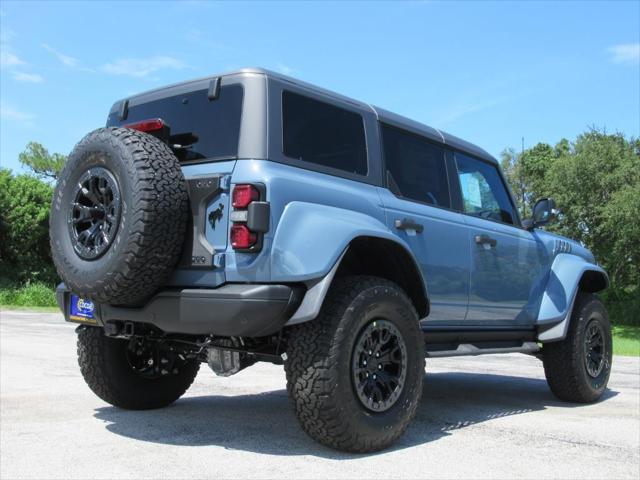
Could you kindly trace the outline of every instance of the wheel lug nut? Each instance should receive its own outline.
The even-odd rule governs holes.
[[[372,352],[370,349],[368,352],[369,356],[373,355],[372,354]]]
[[[377,379],[377,375],[375,374],[373,374],[373,379],[376,380]]]
[[[367,361],[365,359],[363,362],[364,367],[365,366],[367,365]]]
[[[382,366],[380,363],[378,366],[379,371],[380,370],[382,370]]]
[[[376,358],[379,358],[380,356],[379,352],[378,354],[377,352],[375,355]]]

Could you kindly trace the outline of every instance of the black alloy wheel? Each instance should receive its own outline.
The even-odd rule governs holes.
[[[73,248],[78,256],[86,260],[94,260],[102,256],[108,249],[117,233],[121,210],[121,195],[117,181],[111,172],[103,167],[95,167],[86,171],[80,178],[76,186],[69,212],[68,224]]]
[[[606,353],[605,336],[602,325],[596,320],[592,320],[587,327],[584,339],[584,352],[585,366],[588,374],[593,378],[597,378],[604,369],[606,361]]]
[[[367,409],[373,412],[384,412],[393,406],[401,395],[405,382],[407,370],[406,365],[407,357],[406,346],[401,334],[394,324],[386,320],[379,319],[371,322],[361,332],[356,342],[353,354],[352,369],[352,380],[358,398]]]

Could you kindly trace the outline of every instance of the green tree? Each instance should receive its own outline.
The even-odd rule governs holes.
[[[581,242],[594,253],[597,259],[609,273],[612,287],[605,295],[609,307],[618,321],[631,322],[640,322],[640,224],[637,220],[637,215],[640,210],[640,140],[633,138],[628,139],[620,133],[612,134],[593,127],[572,142],[563,138],[553,147],[543,143],[538,144],[519,155],[508,149],[502,154],[502,162],[507,178],[516,194],[521,211],[530,211],[533,202],[538,198],[553,197],[563,214],[560,221],[548,225],[548,229]]]
[[[22,175],[14,176],[8,169],[0,169],[0,283],[21,284],[40,281],[53,285],[57,278],[51,259],[48,236],[48,222],[52,193],[52,187],[47,183],[31,175]]]
[[[40,178],[56,180],[60,171],[66,161],[66,156],[58,153],[50,154],[48,150],[42,145],[36,142],[29,142],[23,152],[19,154],[19,160],[21,164],[30,169]]]
[[[606,266],[615,287],[637,287],[639,279],[640,251],[640,225],[635,219],[640,208],[640,142],[636,139],[627,139],[621,134],[609,134],[595,128],[577,137],[569,153],[561,156],[545,174],[545,193],[555,198],[564,215],[562,221],[552,225],[551,229],[580,240],[593,251],[597,258]]]
[[[545,143],[540,143],[524,151],[521,161],[522,165],[521,168],[524,179],[526,190],[526,196],[529,207],[533,207],[533,204],[537,199],[549,196],[546,175],[547,173],[564,153],[564,149],[560,148],[557,150]],[[567,141],[563,139],[559,144]]]

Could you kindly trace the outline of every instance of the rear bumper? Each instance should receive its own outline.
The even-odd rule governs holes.
[[[214,289],[181,289],[163,290],[152,297],[143,307],[137,308],[118,307],[106,304],[96,304],[95,309],[95,322],[82,322],[102,326],[109,322],[135,322],[151,324],[166,332],[198,335],[209,334],[224,336],[238,336],[255,337],[273,334],[281,329],[298,307],[303,296],[301,289],[285,285],[263,284],[228,284]],[[75,321],[69,318],[69,305],[71,292],[61,283],[56,290],[57,301],[67,321]]]

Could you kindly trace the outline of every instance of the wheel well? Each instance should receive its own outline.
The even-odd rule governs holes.
[[[429,312],[429,304],[422,277],[413,259],[404,247],[392,241],[374,237],[358,237],[351,242],[344,256],[336,274],[339,276],[359,274],[377,276],[392,281],[401,287],[408,295],[417,311],[420,318],[427,316]]]
[[[600,271],[592,270],[588,270],[583,273],[579,283],[579,288],[581,291],[593,293],[601,291],[609,287],[609,282],[607,276]]]

